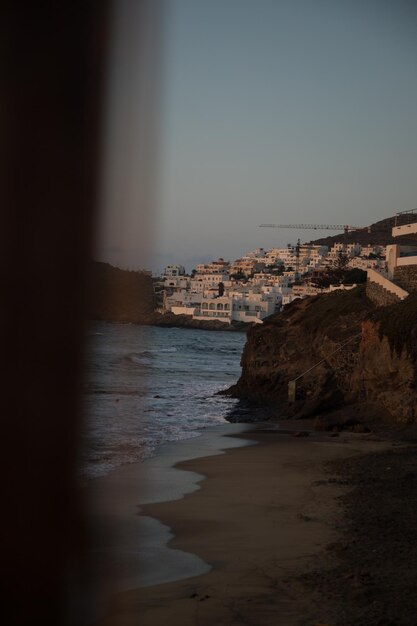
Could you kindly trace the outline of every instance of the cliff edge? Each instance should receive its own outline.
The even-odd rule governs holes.
[[[272,407],[276,417],[310,417],[345,405],[357,403],[371,407],[397,421],[412,422],[417,419],[416,369],[417,295],[413,293],[404,301],[386,308],[376,308],[366,296],[364,285],[349,291],[341,291],[295,301],[281,313],[266,319],[263,325],[250,329],[241,362],[242,374],[237,384],[228,390],[230,394],[257,404]],[[297,379],[295,401],[289,399],[288,382]]]

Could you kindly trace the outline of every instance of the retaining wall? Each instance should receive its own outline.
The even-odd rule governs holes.
[[[408,291],[417,291],[417,265],[400,265],[395,268],[394,273],[394,279],[400,286]]]
[[[368,279],[366,287],[366,294],[369,299],[377,306],[388,306],[395,303],[399,303],[400,299],[397,295],[385,289],[382,285],[372,281]]]

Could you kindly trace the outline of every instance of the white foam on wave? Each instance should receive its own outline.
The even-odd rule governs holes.
[[[234,335],[191,332],[176,333],[166,329],[122,325],[102,326],[97,329],[101,335],[91,347],[89,366],[90,380],[86,395],[88,413],[90,421],[88,439],[94,449],[87,463],[86,474],[90,477],[101,476],[111,472],[122,465],[142,461],[155,455],[159,446],[165,443],[194,439],[209,427],[225,423],[225,416],[236,401],[215,394],[239,376],[240,351],[245,337],[240,339]]]

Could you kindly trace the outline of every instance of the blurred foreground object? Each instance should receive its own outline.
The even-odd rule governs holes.
[[[27,2],[4,1],[0,7],[1,83],[1,246],[2,297],[1,326],[3,445],[4,474],[3,479],[2,611],[9,625],[82,626],[97,616],[97,580],[91,580],[87,526],[91,523],[79,484],[84,342],[89,270],[94,249],[107,255],[116,246],[119,261],[142,262],[143,254],[136,259],[130,255],[148,242],[149,215],[152,210],[156,84],[159,44],[157,34],[163,0],[82,0]],[[116,241],[110,239],[117,225]]]
[[[90,256],[98,163],[99,101],[107,42],[108,4],[105,0],[21,2],[7,0],[1,4],[1,186],[1,244],[2,300],[1,312],[2,404],[2,458],[5,462],[3,481],[2,612],[7,624],[34,624],[53,625],[82,624],[88,612],[85,602],[83,509],[77,480],[80,426],[80,395],[85,307],[84,291],[86,264]]]

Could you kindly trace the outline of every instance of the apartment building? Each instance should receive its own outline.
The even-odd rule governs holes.
[[[263,319],[276,311],[276,298],[269,294],[258,293],[242,294],[236,292],[227,296],[212,298],[203,298],[200,305],[200,309],[196,309],[193,315],[193,319],[215,319],[230,323],[234,321],[261,323]]]
[[[185,275],[185,270],[184,266],[180,265],[167,265],[164,270],[164,276],[170,277],[174,277],[178,276]]]
[[[246,258],[237,259],[230,267],[230,274],[242,274],[248,277],[262,269],[263,265],[258,259],[246,257]]]
[[[193,279],[192,277],[189,281],[190,290],[196,293],[203,293],[207,289],[213,288],[218,289],[219,284],[222,283],[225,285],[230,283],[230,278],[228,274],[214,273],[207,273],[205,274],[196,274]]]
[[[216,261],[213,261],[207,264],[198,264],[195,269],[197,274],[201,275],[208,274],[230,274],[230,262],[226,261],[222,258],[220,258]]]

